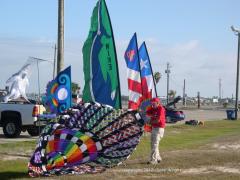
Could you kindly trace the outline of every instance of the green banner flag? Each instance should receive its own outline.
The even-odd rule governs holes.
[[[105,0],[99,0],[96,6],[93,11],[91,19],[91,25],[87,40],[85,42],[82,50],[83,54],[83,61],[84,68],[85,84],[83,92],[83,98],[84,102],[91,102],[91,101],[109,105],[117,109],[121,108],[121,97],[119,77],[117,59],[116,51],[113,33],[111,25],[110,19]]]

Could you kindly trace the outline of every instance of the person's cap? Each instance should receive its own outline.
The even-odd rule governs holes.
[[[151,103],[158,102],[156,103],[160,103],[160,99],[156,97],[157,98],[152,98],[151,101]]]

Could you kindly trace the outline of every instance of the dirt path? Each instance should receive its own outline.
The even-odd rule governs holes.
[[[0,144],[2,144],[12,142],[17,142],[28,141],[32,141],[36,140],[36,143],[38,138],[39,137],[32,137],[25,132],[26,133],[21,133],[20,137],[16,138],[7,138],[3,135],[2,128],[0,128]]]
[[[221,173],[229,173],[240,174],[240,167],[221,166],[202,166],[204,167],[192,168],[181,169],[165,168],[146,168],[120,169],[115,169],[111,170],[112,172],[121,173],[137,174],[138,173],[177,173],[185,175],[195,175],[211,173],[216,173],[214,172]]]
[[[197,148],[189,149],[176,150],[166,151],[161,151],[161,145],[160,150],[163,160],[160,164],[154,165],[147,165],[147,157],[142,159],[131,159],[122,165],[116,168],[111,169],[110,171],[121,175],[126,178],[126,174],[130,177],[134,176],[139,177],[146,179],[159,179],[157,178],[175,179],[172,177],[183,179],[194,179],[197,177],[195,176],[210,179],[218,179],[217,176],[222,176],[222,180],[223,179],[228,176],[234,177],[232,179],[238,179],[235,177],[240,177],[240,141],[238,136],[230,136],[228,137],[215,139],[214,141]]]
[[[184,112],[186,116],[186,120],[194,119],[197,120],[205,121],[214,120],[218,120],[225,119],[227,118],[226,113],[225,111],[221,110],[203,110],[199,109],[201,110],[184,110]]]

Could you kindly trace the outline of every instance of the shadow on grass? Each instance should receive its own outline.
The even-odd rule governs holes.
[[[12,141],[20,139],[33,140],[37,138],[36,136],[34,137],[31,136],[26,134],[25,136],[25,134],[21,134],[19,137],[15,138],[11,138],[10,140]],[[8,138],[2,134],[0,134],[0,139],[4,139],[9,140],[9,138]]]
[[[125,162],[123,162],[123,165],[127,166],[128,165],[147,165],[149,161],[148,160],[144,160],[134,159],[135,160],[131,159],[133,160],[128,160]]]
[[[17,178],[18,179],[25,178],[29,178],[29,175],[25,172],[19,172],[10,171],[6,172],[0,172],[0,179],[3,180],[13,179]]]

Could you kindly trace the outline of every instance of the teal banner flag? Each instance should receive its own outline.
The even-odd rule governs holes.
[[[91,25],[87,40],[85,42],[82,50],[83,54],[83,60],[85,81],[85,85],[83,91],[83,102],[96,102],[109,105],[117,109],[121,108],[121,97],[119,77],[117,59],[114,38],[109,15],[105,0],[99,0],[96,6],[93,11],[91,19]]]

